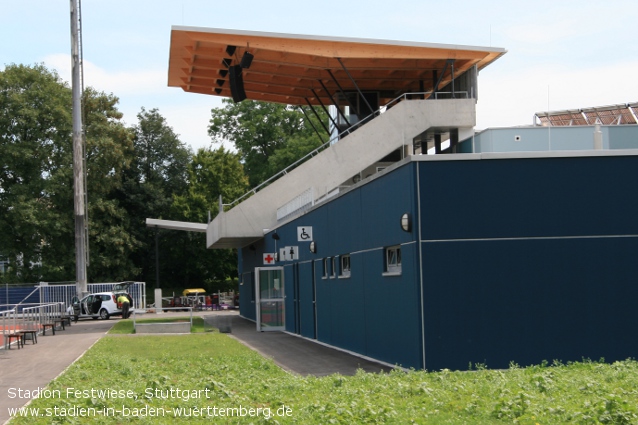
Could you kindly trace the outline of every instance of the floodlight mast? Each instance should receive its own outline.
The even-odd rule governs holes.
[[[73,131],[72,135],[73,149],[74,199],[75,231],[76,263],[76,294],[81,298],[88,293],[86,271],[86,249],[85,202],[84,159],[82,119],[82,114],[80,70],[79,21],[79,0],[70,0],[71,22],[72,80],[72,115]]]

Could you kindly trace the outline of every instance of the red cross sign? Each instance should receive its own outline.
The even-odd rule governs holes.
[[[263,256],[263,263],[267,265],[274,264],[275,260],[275,258],[274,254],[270,253],[264,253]]]

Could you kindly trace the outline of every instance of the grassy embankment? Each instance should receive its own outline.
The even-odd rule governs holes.
[[[59,397],[36,398],[29,407],[51,412],[58,408],[56,417],[36,417],[15,418],[13,424],[84,423],[120,424],[125,422],[163,424],[185,421],[192,423],[266,423],[333,424],[385,423],[400,424],[497,424],[501,423],[544,424],[574,423],[581,424],[615,424],[638,423],[638,362],[630,360],[608,364],[590,361],[519,368],[514,365],[508,370],[476,370],[469,372],[442,371],[433,373],[396,371],[388,374],[368,374],[361,372],[355,376],[301,377],[284,372],[270,360],[264,358],[223,334],[209,332],[182,336],[107,336],[100,341],[62,375],[50,384],[48,390],[59,391]],[[127,390],[132,398],[90,397],[90,390]],[[230,417],[231,410],[222,412],[219,408],[235,408],[242,417]],[[67,416],[79,413],[78,408],[85,408],[85,418]],[[69,388],[84,391],[88,397],[70,392]]]

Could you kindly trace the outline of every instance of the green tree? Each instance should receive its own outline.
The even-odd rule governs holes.
[[[232,142],[243,162],[252,188],[272,176],[304,155],[322,144],[320,139],[299,109],[294,107],[280,104],[255,101],[247,101],[236,103],[224,98],[224,107],[212,109],[209,130],[209,134],[215,143]],[[317,121],[314,127],[321,129],[321,125]],[[327,121],[324,113],[322,120]]]
[[[87,181],[87,204],[89,227],[88,261],[87,276],[90,282],[116,281],[130,279],[139,271],[130,257],[140,244],[129,232],[129,220],[127,212],[116,199],[117,191],[121,185],[123,171],[128,168],[132,155],[132,133],[121,123],[122,115],[117,109],[118,98],[87,87],[83,96]],[[50,209],[56,219],[48,223],[46,248],[42,253],[42,275],[45,280],[75,280],[75,246],[73,202],[73,159],[71,138],[69,137],[56,146],[55,153],[52,157],[53,168],[48,179],[50,194]]]
[[[248,190],[248,182],[238,155],[221,148],[216,150],[199,149],[189,168],[189,178],[190,184],[187,194],[180,196],[175,196],[172,207],[172,219],[193,222],[206,223],[209,215],[214,216],[218,213],[219,195],[224,199],[236,199]],[[206,248],[205,234],[170,231],[165,232],[170,232],[169,257],[169,282],[175,287],[203,286],[210,291],[223,290],[228,278],[236,277],[236,253],[232,250],[210,250]]]
[[[0,252],[10,260],[10,272],[3,278],[22,282],[75,280],[75,256],[71,119],[71,90],[56,74],[43,66],[8,65],[0,74],[0,241]],[[84,94],[87,170],[90,263],[88,278],[93,281],[126,279],[137,271],[130,257],[137,245],[135,238],[130,236],[127,212],[119,203],[115,196],[121,181],[121,174],[128,166],[132,153],[132,140],[130,132],[121,123],[122,114],[116,109],[117,97],[87,89]]]
[[[55,72],[43,66],[8,65],[0,74],[0,159],[0,252],[10,259],[10,268],[4,279],[31,282],[40,280],[43,254],[52,247],[53,239],[48,237],[50,230],[59,231],[64,225],[58,221],[57,213],[50,207],[55,191],[50,186],[50,177],[59,167],[56,161],[61,148],[71,139],[71,119],[70,114],[71,92]]]
[[[130,217],[130,232],[141,244],[133,255],[134,262],[141,270],[137,278],[150,283],[155,281],[155,247],[154,232],[145,225],[146,218],[162,218],[167,219],[170,215],[174,196],[183,195],[188,187],[188,169],[192,154],[191,150],[183,144],[157,109],[147,110],[143,108],[137,116],[139,122],[131,129],[134,135],[133,144],[134,153],[130,167],[124,172],[123,183],[120,192],[120,199]]]
[[[123,114],[116,109],[118,98],[111,94],[99,93],[89,87],[84,93],[83,102],[85,117],[87,178],[89,232],[89,266],[87,272],[90,281],[97,282],[130,280],[139,273],[139,267],[134,261],[133,255],[140,247],[140,242],[131,230],[132,224],[129,214],[118,198],[119,191],[122,185],[123,173],[128,170],[134,157],[133,142],[133,134],[122,122]]]

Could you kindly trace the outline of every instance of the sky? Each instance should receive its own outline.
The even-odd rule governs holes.
[[[191,0],[83,0],[82,5],[83,44],[85,84],[120,98],[119,108],[127,125],[134,125],[141,109],[157,108],[183,142],[195,149],[212,146],[207,131],[211,108],[222,106],[220,97],[187,93],[167,85],[170,34],[171,26],[188,26],[326,36],[366,38],[505,48],[507,53],[480,72],[476,129],[532,124],[535,112],[638,102],[638,44],[634,33],[638,16],[638,3],[634,0],[612,0],[593,2],[563,0],[522,2],[517,0],[503,1],[464,1],[447,2],[424,0],[380,1],[374,0],[345,2],[341,0],[307,1],[255,0],[229,1]],[[30,65],[42,63],[69,82],[71,73],[70,1],[52,0],[0,0],[0,70],[12,63]]]

